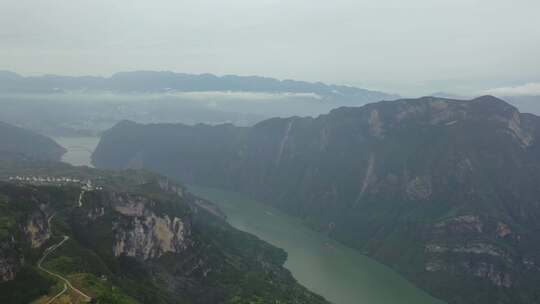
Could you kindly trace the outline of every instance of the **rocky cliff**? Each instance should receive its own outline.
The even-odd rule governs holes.
[[[141,196],[115,195],[112,199],[112,209],[119,215],[112,223],[112,229],[114,237],[113,252],[115,257],[124,256],[133,257],[142,260],[146,260],[158,258],[167,253],[180,253],[187,249],[191,232],[190,222],[189,218],[181,218],[174,216],[170,216],[166,214],[160,215],[156,214],[149,208],[157,203]],[[89,216],[94,219],[98,219],[92,213]]]
[[[35,266],[42,255],[53,245],[67,240],[43,261],[43,267],[71,279],[73,284],[99,303],[247,303],[255,301],[294,303],[327,303],[324,299],[312,293],[297,283],[283,266],[286,256],[284,252],[230,226],[220,217],[198,206],[212,205],[188,193],[184,187],[157,175],[138,171],[120,172],[102,171],[50,163],[0,163],[0,176],[25,173],[31,170],[35,176],[45,171],[50,176],[63,176],[70,175],[79,180],[90,179],[103,186],[90,188],[76,183],[0,183],[0,303],[27,303],[54,293],[56,282],[44,272],[39,272]],[[68,294],[64,301],[78,301]],[[27,286],[34,286],[31,292],[26,292]]]
[[[31,192],[27,193],[20,188],[14,188],[9,185],[0,182],[0,192],[7,195],[0,195],[0,282],[4,282],[13,280],[21,269],[27,265],[27,261],[25,253],[32,249],[38,249],[50,239],[51,235],[51,231],[46,210],[48,202],[42,197]]]
[[[274,205],[305,220],[311,226],[388,264],[437,296],[454,303],[539,303],[540,295],[536,287],[540,282],[538,234],[540,230],[540,117],[522,113],[502,100],[486,95],[469,102],[429,97],[419,99],[381,102],[355,108],[340,108],[316,118],[269,119],[249,128],[225,126],[147,125],[123,122],[105,133],[93,156],[95,165],[111,168],[145,167],[190,183],[228,189],[245,193]]]

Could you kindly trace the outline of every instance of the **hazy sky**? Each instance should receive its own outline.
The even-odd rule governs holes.
[[[49,73],[75,75],[89,74],[108,75],[118,71],[141,70],[171,70],[176,72],[256,75],[354,85],[406,94],[425,94],[437,91],[472,93],[489,89],[539,88],[540,78],[540,0],[211,0],[0,0],[0,68],[28,75]]]

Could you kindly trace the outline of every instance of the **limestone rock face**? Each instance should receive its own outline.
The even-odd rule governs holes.
[[[115,234],[115,241],[113,249],[114,255],[118,257],[122,255],[133,257],[144,260],[158,258],[166,253],[179,253],[187,248],[186,238],[187,232],[183,222],[179,218],[159,217],[153,214],[149,216],[139,217],[131,217],[125,222],[121,224],[117,222],[114,228]],[[128,228],[123,225],[127,224]]]
[[[382,127],[383,125],[380,118],[379,113],[377,110],[373,110],[370,114],[369,121],[369,134],[375,137],[381,138],[383,137],[383,133],[384,131]]]
[[[521,121],[520,117],[519,112],[515,111],[513,114],[511,119],[509,119],[508,123],[508,127],[512,132],[514,136],[518,139],[523,147],[527,147],[531,145],[532,144],[534,140],[533,136],[526,131],[521,127]]]
[[[49,222],[50,207],[45,197],[37,194],[38,190],[34,186],[18,185],[14,185],[0,182],[0,282],[4,282],[14,280],[25,263],[25,254],[30,251],[37,253],[41,251],[44,243],[50,239],[51,233]]]
[[[41,212],[35,212],[31,214],[23,230],[27,238],[30,242],[32,248],[39,248],[50,238],[51,234],[49,225],[48,220],[45,214]]]
[[[185,250],[189,246],[190,224],[188,220],[166,215],[158,215],[148,208],[153,205],[152,201],[146,198],[138,197],[125,197],[117,196],[118,200],[113,206],[114,210],[121,214],[113,224],[113,231],[114,237],[113,252],[116,257],[124,255],[142,260],[146,260],[158,258],[167,253],[179,253]]]
[[[139,217],[144,215],[145,209],[145,204],[151,204],[151,201],[147,199],[142,197],[126,198],[125,196],[117,195],[114,199],[114,203],[113,207],[115,211],[125,216],[132,217]]]

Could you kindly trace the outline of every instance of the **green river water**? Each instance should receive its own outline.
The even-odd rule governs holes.
[[[69,163],[75,166],[91,166],[91,156],[96,147],[99,142],[100,137],[54,137],[53,139],[59,144],[64,147],[68,151],[63,155],[62,160],[64,162]]]
[[[288,216],[266,205],[236,193],[200,187],[189,186],[190,191],[215,203],[226,213],[229,223],[236,228],[254,235],[265,241],[283,249],[289,254],[285,266],[301,284],[336,304],[444,304],[430,296],[387,267],[361,254],[357,251],[342,245],[308,228],[298,220]],[[100,138],[82,137],[80,138],[54,138],[69,151],[63,156],[63,161],[76,165],[90,165],[90,157]]]
[[[201,187],[189,186],[189,190],[193,193],[217,204],[227,216],[230,224],[238,229],[255,235],[261,239],[283,249],[289,254],[285,266],[301,284],[336,304],[395,304],[399,303],[408,304],[443,304],[409,282],[389,268],[361,254],[357,251],[342,245],[317,232],[308,228],[298,220],[268,206],[236,193]]]

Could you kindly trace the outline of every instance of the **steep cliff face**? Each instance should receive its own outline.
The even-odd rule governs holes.
[[[161,257],[165,253],[169,252],[174,253],[179,253],[186,248],[185,240],[186,234],[185,228],[183,222],[178,218],[171,219],[167,216],[163,217],[156,217],[153,213],[142,218],[133,217],[122,223],[115,223],[114,227],[115,237],[115,242],[113,250],[115,256],[119,256],[123,255],[127,256],[140,258],[144,260]]]
[[[115,257],[132,257],[142,261],[160,258],[166,253],[179,254],[188,248],[191,241],[191,218],[186,205],[182,211],[170,212],[159,209],[163,207],[160,202],[140,194],[115,192],[108,192],[98,194],[87,194],[83,200],[92,202],[87,206],[81,206],[85,213],[84,223],[89,224],[99,225],[105,217],[113,219],[110,221],[112,238],[111,251]],[[172,185],[165,187],[159,182],[157,189],[167,192],[170,196],[182,200],[184,193],[183,188]]]
[[[419,99],[376,103],[357,108],[341,108],[316,118],[271,119],[260,123],[251,128],[238,128],[231,126],[142,125],[124,122],[105,133],[93,156],[95,165],[121,169],[130,165],[135,157],[138,165],[155,170],[189,183],[229,189],[249,194],[304,219],[317,229],[326,231],[335,238],[359,249],[395,268],[437,295],[456,303],[492,303],[496,300],[502,303],[537,303],[540,296],[534,285],[540,283],[538,233],[540,229],[540,117],[524,114],[500,99],[487,96],[468,101],[452,100],[428,97]]]
[[[39,248],[50,238],[51,234],[50,226],[48,220],[46,213],[40,209],[35,211],[29,215],[27,221],[23,226],[23,230],[27,240],[29,241],[32,248]]]
[[[25,256],[25,252],[32,249],[39,250],[43,245],[51,237],[51,231],[46,212],[48,202],[42,197],[34,193],[25,187],[14,187],[11,185],[0,182],[0,282],[12,281],[16,277],[18,273],[27,263]],[[9,196],[3,195],[9,192]]]
[[[113,231],[114,237],[113,252],[116,257],[123,256],[133,257],[144,260],[152,259],[161,257],[164,253],[180,253],[188,247],[190,231],[190,227],[188,219],[182,219],[177,217],[166,215],[158,216],[153,212],[146,208],[154,203],[142,197],[127,197],[117,196],[113,206],[114,210],[121,215],[113,223]]]

